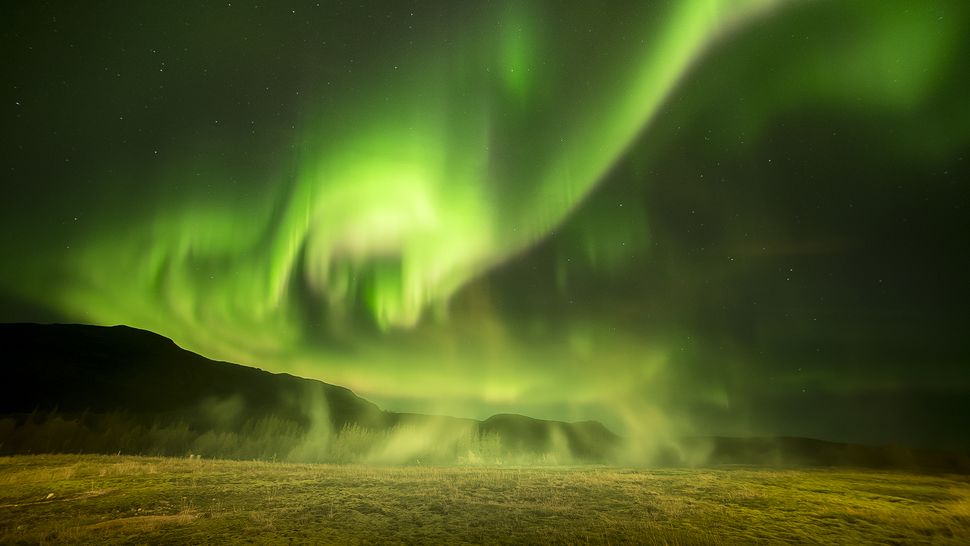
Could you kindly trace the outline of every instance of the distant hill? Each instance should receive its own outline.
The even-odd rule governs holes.
[[[272,414],[306,424],[311,417],[307,411],[307,401],[316,398],[324,402],[331,421],[338,428],[350,423],[371,427],[384,426],[387,415],[374,404],[357,396],[349,389],[285,374],[274,374],[243,365],[213,361],[179,347],[171,340],[151,332],[122,326],[106,327],[79,325],[0,324],[0,340],[8,357],[2,373],[6,380],[0,388],[0,413],[26,413],[56,409],[62,412],[119,412],[153,418],[180,418],[195,426],[231,427],[233,423]]]
[[[872,446],[794,437],[745,438],[727,437],[695,437],[682,439],[680,447],[687,452],[703,453],[706,465],[727,465],[844,467],[934,472],[970,473],[970,455],[931,449],[915,449],[903,446]],[[665,463],[678,465],[679,458],[671,453]]]
[[[122,326],[106,327],[79,325],[0,324],[0,346],[5,354],[0,370],[0,454],[43,452],[129,453],[183,456],[190,453],[209,457],[326,462],[428,463],[529,463],[616,462],[674,466],[697,465],[841,466],[970,473],[970,456],[897,446],[877,447],[801,438],[686,438],[648,462],[623,460],[621,439],[596,421],[570,423],[534,419],[520,415],[499,414],[482,421],[452,417],[389,412],[343,388],[318,381],[208,359],[178,347],[173,341],[150,332]]]
[[[601,423],[594,421],[577,422],[562,426],[558,422],[535,419],[515,414],[499,414],[486,419],[479,427],[483,433],[491,433],[503,438],[507,446],[516,451],[531,452],[543,452],[551,446],[565,446],[567,452],[581,459],[600,459],[618,444],[618,438]]]
[[[0,425],[0,451],[75,450],[92,451],[90,435],[100,435],[94,451],[117,451],[107,429],[138,428],[148,431],[125,444],[167,454],[199,446],[199,436],[217,434],[221,455],[238,453],[222,444],[234,442],[252,444],[252,436],[260,435],[263,451],[287,442],[302,448],[311,434],[337,434],[350,428],[355,436],[353,449],[364,451],[398,431],[422,437],[440,451],[442,437],[457,456],[481,447],[482,438],[491,443],[492,457],[556,454],[570,460],[605,460],[619,444],[619,438],[597,422],[568,423],[538,420],[518,415],[497,415],[485,421],[388,412],[340,386],[235,364],[213,361],[178,347],[173,341],[148,331],[121,326],[108,327],[56,324],[0,324],[0,342],[6,355],[0,385],[0,413],[14,420],[5,428],[22,430],[30,418],[35,429],[49,415],[55,415],[73,434],[44,433],[44,447],[32,438],[3,442],[4,427]],[[424,452],[412,449],[415,460]],[[182,427],[178,435],[171,427]],[[157,437],[166,438],[160,447]]]

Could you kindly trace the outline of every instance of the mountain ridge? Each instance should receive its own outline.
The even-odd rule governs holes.
[[[124,326],[101,326],[66,324],[0,323],[0,342],[11,357],[2,371],[7,378],[0,390],[0,414],[21,415],[55,410],[66,415],[121,413],[147,426],[161,421],[166,423],[183,422],[192,430],[238,432],[249,423],[274,416],[306,430],[323,426],[334,432],[351,426],[382,432],[400,426],[446,428],[452,436],[459,434],[452,429],[469,429],[471,434],[501,436],[512,450],[540,453],[556,448],[583,459],[600,460],[620,444],[620,438],[601,425],[540,420],[514,414],[508,417],[502,414],[483,420],[386,411],[347,388],[286,373],[275,373],[251,366],[213,360],[179,347],[177,343],[155,332]]]
[[[676,444],[660,447],[651,460],[626,460],[624,450],[633,440],[624,440],[597,421],[560,422],[504,412],[482,419],[386,411],[343,386],[229,362],[212,360],[182,348],[172,340],[151,331],[124,326],[18,323],[0,323],[0,345],[8,356],[0,368],[6,381],[0,382],[0,454],[53,452],[146,454],[180,456],[192,453],[218,458],[290,460],[295,462],[460,463],[558,464],[580,462],[621,462],[659,466],[734,465],[783,466],[830,466],[970,473],[970,454],[892,446],[874,446],[796,437],[684,437]]]

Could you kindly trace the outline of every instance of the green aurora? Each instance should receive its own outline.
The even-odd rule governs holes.
[[[970,109],[964,98],[970,10],[964,2],[700,0],[681,2],[519,2],[255,5],[106,7],[6,5],[4,114],[3,319],[122,324],[152,330],[206,356],[343,384],[388,409],[480,417],[503,411],[567,420],[598,418],[622,433],[658,440],[690,433],[811,435],[836,439],[965,445],[941,432],[955,422],[924,423],[935,412],[950,414],[968,392],[968,346],[959,326],[966,306],[966,183]],[[884,407],[900,408],[888,426]]]

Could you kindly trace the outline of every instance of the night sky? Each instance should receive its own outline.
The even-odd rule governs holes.
[[[685,435],[781,435],[970,449],[970,159],[970,31],[970,2],[705,0],[668,2],[234,2],[3,2],[2,32],[0,270],[0,320],[124,324],[155,331],[202,355],[344,385],[387,409],[480,417],[503,411],[564,420],[599,419],[618,432],[650,442]]]

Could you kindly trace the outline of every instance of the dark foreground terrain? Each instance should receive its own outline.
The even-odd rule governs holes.
[[[526,542],[559,543],[738,544],[790,542],[836,544],[966,544],[970,539],[970,477],[853,470],[778,470],[743,467],[671,470],[642,470],[605,467],[456,467],[316,465],[168,458],[60,455],[0,457],[0,543],[209,543],[214,542],[343,543],[481,543]]]

